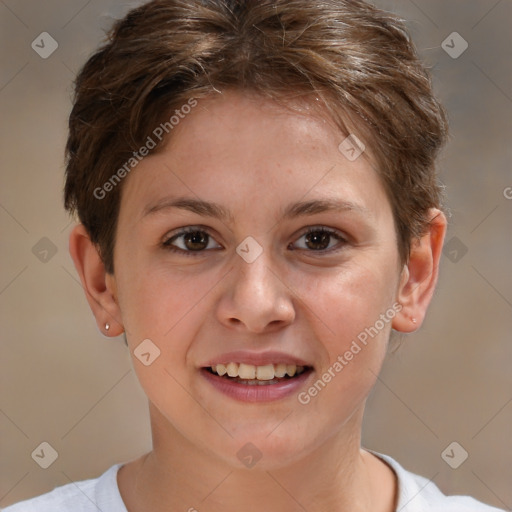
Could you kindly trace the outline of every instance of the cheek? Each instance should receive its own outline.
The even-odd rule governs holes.
[[[185,389],[190,389],[190,367],[187,363],[187,358],[191,345],[208,314],[208,291],[212,289],[218,280],[217,276],[208,274],[193,277],[177,270],[155,266],[137,266],[134,261],[132,268],[125,267],[125,275],[131,277],[122,281],[120,303],[133,363],[139,382],[150,400],[173,425],[180,425],[180,418],[187,418],[190,410],[198,406]],[[135,268],[144,268],[144,271],[135,272]]]
[[[134,263],[130,268],[126,267],[124,274],[126,278],[121,280],[120,306],[127,330],[137,338],[152,336],[160,341],[163,347],[169,343],[175,331],[188,327],[194,329],[196,323],[190,319],[195,318],[206,294],[215,285],[217,276],[211,273],[203,273],[199,276],[194,274],[194,270],[188,273],[169,266],[149,264],[143,264],[138,265]]]
[[[309,317],[311,322],[315,327],[315,336],[320,343],[324,355],[314,386],[308,389],[299,402],[316,410],[315,414],[328,417],[337,410],[344,415],[349,411],[355,409],[367,396],[374,384],[385,356],[392,320],[395,314],[393,307],[395,277],[391,274],[387,274],[377,267],[352,266],[334,275],[302,280],[304,303],[312,313]]]
[[[394,273],[385,271],[384,265],[379,268],[378,263],[374,261],[374,265],[350,264],[340,268],[328,274],[307,276],[298,274],[292,277],[296,283],[295,287],[301,290],[299,294],[302,300],[310,310],[316,314],[317,319],[316,323],[323,323],[326,330],[329,334],[325,343],[329,348],[343,350],[346,342],[356,338],[359,333],[370,327],[393,305],[394,295],[398,277]]]

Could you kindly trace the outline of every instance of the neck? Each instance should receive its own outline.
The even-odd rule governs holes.
[[[385,502],[395,501],[390,489],[389,473],[386,480],[383,469],[384,463],[377,462],[375,458],[360,448],[360,430],[363,410],[356,412],[342,430],[312,449],[300,459],[294,459],[284,465],[264,465],[264,458],[250,469],[240,469],[221,459],[207,450],[196,446],[174,429],[155,409],[151,408],[153,450],[142,458],[122,467],[118,476],[119,487],[129,512],[148,510],[156,512],[172,510],[227,512],[242,510],[276,512],[284,510],[305,512],[346,511],[355,512],[371,510],[375,512],[394,510],[389,503],[383,503],[383,490]],[[378,504],[371,501],[378,491],[379,495]]]

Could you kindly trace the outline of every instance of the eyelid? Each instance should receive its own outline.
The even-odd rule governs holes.
[[[219,249],[219,247],[195,251],[185,250],[175,246],[171,242],[178,238],[191,232],[204,232],[209,237],[214,240],[216,244],[223,248],[216,238],[211,232],[211,229],[203,225],[191,225],[178,228],[165,235],[161,244],[165,249],[185,255],[197,256],[210,251]],[[331,248],[327,249],[315,250],[300,248],[296,249],[292,248],[292,250],[298,250],[319,255],[327,253],[335,252],[341,249],[343,245],[349,243],[349,236],[339,230],[322,225],[315,225],[304,228],[299,236],[295,238],[295,242],[290,243],[287,247],[289,248],[301,238],[311,233],[318,232],[324,232],[338,240],[338,244]]]
[[[342,246],[349,243],[349,236],[339,230],[322,225],[316,225],[314,226],[308,226],[295,240],[295,242],[291,243],[288,247],[292,246],[295,243],[300,239],[306,235],[316,232],[324,232],[338,240],[338,244],[334,247],[329,249],[316,250],[309,250],[301,248],[291,250],[299,250],[310,253],[315,254],[324,254],[328,253],[335,252],[341,249],[340,245]]]
[[[206,226],[198,224],[200,225],[189,225],[177,228],[168,232],[164,235],[163,240],[165,242],[175,237],[192,232],[196,232],[198,231],[207,233],[209,236],[214,237],[212,233],[212,229]]]
[[[172,244],[173,241],[181,236],[185,235],[192,232],[205,232],[209,238],[215,241],[216,244],[223,248],[221,244],[217,241],[216,236],[213,235],[211,229],[202,225],[191,225],[178,228],[166,234],[162,240],[161,245],[164,249],[186,255],[197,256],[201,254],[212,250],[212,249],[197,251],[186,251]],[[220,249],[217,246],[215,250]]]
[[[302,235],[317,231],[322,231],[337,235],[341,238],[347,238],[347,236],[342,232],[340,230],[323,225],[312,225],[314,226],[309,226],[305,228],[305,230],[302,234]]]

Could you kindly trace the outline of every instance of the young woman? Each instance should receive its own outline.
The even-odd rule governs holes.
[[[406,471],[394,459],[361,448],[361,427],[366,400],[379,374],[392,330],[409,333],[421,326],[435,287],[446,225],[434,161],[447,136],[446,116],[431,91],[431,82],[399,20],[359,0],[259,0],[156,0],[135,9],[116,25],[107,44],[89,59],[77,79],[67,150],[66,207],[80,218],[70,237],[70,251],[99,327],[106,336],[125,334],[140,383],[148,397],[154,449],[139,459],[113,466],[100,478],[58,488],[50,493],[8,508],[5,512],[37,512],[250,511],[483,512],[495,510],[468,497],[445,497],[432,482]]]

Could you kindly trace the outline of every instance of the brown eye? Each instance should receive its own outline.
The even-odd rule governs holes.
[[[170,238],[163,242],[163,246],[168,249],[178,252],[184,253],[203,252],[207,250],[222,248],[205,230],[194,228],[188,228],[190,229],[183,230],[170,237]]]
[[[317,252],[324,251],[328,251],[346,243],[346,239],[335,231],[324,228],[310,228],[307,232],[302,235],[292,248],[295,249],[297,248],[302,250],[317,251]]]
[[[316,250],[324,250],[328,248],[331,238],[331,234],[321,231],[318,231],[309,233],[305,236],[305,243],[309,249]]]
[[[194,251],[206,249],[208,245],[209,235],[203,232],[199,231],[194,231],[196,232],[191,232],[184,235],[183,240],[185,246],[190,250]]]

